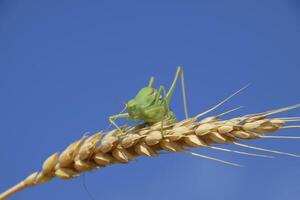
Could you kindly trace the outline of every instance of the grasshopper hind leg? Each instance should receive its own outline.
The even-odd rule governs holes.
[[[181,80],[181,87],[182,93],[183,103],[185,118],[188,119],[188,113],[186,97],[185,86],[184,73],[182,67],[179,66],[177,69],[176,73],[171,86],[170,87],[166,95],[166,97],[165,99],[169,106],[169,104],[171,99],[177,82],[180,77]]]

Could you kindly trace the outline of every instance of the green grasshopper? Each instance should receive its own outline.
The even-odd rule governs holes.
[[[148,86],[141,89],[134,98],[129,101],[125,106],[124,110],[129,111],[126,113],[122,113],[115,115],[109,117],[110,123],[114,125],[120,132],[122,132],[121,128],[114,121],[121,118],[127,118],[134,121],[144,121],[148,125],[154,124],[158,122],[162,122],[165,120],[172,121],[176,122],[176,116],[171,110],[169,105],[177,82],[179,77],[181,78],[182,92],[184,108],[185,117],[188,118],[188,113],[187,109],[185,92],[184,85],[184,76],[182,68],[179,66],[177,69],[174,79],[171,86],[167,93],[163,85],[161,85],[158,90],[153,87],[154,83],[154,77],[151,77]],[[163,92],[164,96],[161,96]]]

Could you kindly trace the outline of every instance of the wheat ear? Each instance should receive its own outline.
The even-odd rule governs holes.
[[[290,128],[297,128],[300,126],[286,126],[285,123],[299,121],[300,117],[280,118],[266,118],[273,114],[300,107],[300,104],[297,105],[261,113],[248,115],[226,120],[220,120],[220,116],[222,116],[228,112],[215,116],[208,117],[200,120],[196,119],[203,114],[179,122],[171,123],[164,120],[162,128],[162,122],[149,126],[123,127],[127,135],[118,136],[118,130],[113,130],[106,133],[99,132],[90,136],[85,136],[69,145],[62,153],[54,153],[45,160],[40,171],[33,173],[22,181],[6,191],[0,194],[0,200],[4,200],[11,195],[23,189],[44,183],[55,177],[63,179],[69,179],[79,176],[81,173],[104,167],[118,163],[127,163],[135,159],[139,156],[157,156],[162,151],[187,153],[196,156],[236,166],[240,166],[239,164],[233,163],[216,158],[214,158],[188,151],[185,147],[198,147],[207,148],[252,156],[266,157],[270,156],[226,149],[212,146],[218,144],[223,144],[227,143],[266,152],[281,154],[298,157],[299,155],[256,147],[251,146],[239,143],[241,140],[263,138],[270,138],[264,135],[281,129]],[[277,138],[283,138],[288,136],[281,136]]]

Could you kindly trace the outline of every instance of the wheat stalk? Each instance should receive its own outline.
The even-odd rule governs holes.
[[[69,179],[79,176],[81,173],[104,167],[118,163],[127,163],[135,159],[139,156],[157,156],[162,151],[185,153],[235,166],[240,166],[242,165],[188,151],[185,147],[194,147],[211,148],[217,150],[230,152],[252,156],[271,157],[266,155],[257,154],[238,151],[216,147],[215,144],[221,144],[228,143],[246,148],[250,148],[267,152],[287,155],[296,157],[300,157],[299,155],[251,146],[239,143],[240,140],[263,138],[297,138],[299,137],[277,136],[267,136],[266,133],[270,133],[281,129],[292,128],[299,128],[300,126],[290,126],[284,125],[288,122],[300,121],[300,117],[278,118],[267,118],[271,115],[300,107],[300,104],[279,109],[256,114],[252,114],[227,120],[221,120],[220,117],[237,109],[230,110],[217,116],[206,117],[199,121],[198,118],[208,113],[211,109],[196,116],[179,122],[173,123],[166,121],[149,126],[123,127],[123,131],[127,134],[120,136],[118,129],[105,133],[99,132],[89,136],[85,136],[69,145],[62,153],[54,153],[44,161],[41,171],[33,173],[16,185],[1,194],[0,195],[0,200],[4,200],[11,195],[23,189],[44,183],[56,177],[63,179]]]

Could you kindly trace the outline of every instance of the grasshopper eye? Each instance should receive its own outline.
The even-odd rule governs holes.
[[[132,105],[130,108],[132,108],[130,109],[135,111],[137,107],[136,105]]]
[[[137,106],[135,101],[134,100],[130,100],[126,105],[126,109],[131,112],[135,112],[136,109],[137,111]]]

